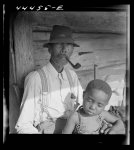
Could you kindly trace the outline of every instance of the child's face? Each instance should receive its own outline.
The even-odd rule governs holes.
[[[93,89],[89,92],[85,91],[85,93],[83,95],[83,106],[84,110],[88,115],[93,116],[99,114],[103,111],[105,107],[108,103],[108,95],[104,92],[101,90],[95,89]]]

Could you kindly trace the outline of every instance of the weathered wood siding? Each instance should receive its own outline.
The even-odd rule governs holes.
[[[83,66],[77,70],[75,70],[77,73],[84,89],[88,81],[94,78],[94,70],[93,72],[94,66],[92,65],[96,64],[98,65],[96,71],[96,77],[99,78],[105,78],[105,76],[110,75],[121,75],[121,79],[124,76],[126,67],[126,39],[125,35],[111,34],[86,34],[74,33],[74,38],[77,44],[81,45],[80,46],[79,48],[75,48],[74,51],[73,55],[71,56],[71,60],[74,64],[78,62]],[[50,56],[47,48],[43,48],[43,46],[44,42],[48,40],[51,33],[47,32],[33,32],[33,40],[34,56],[35,68],[39,68],[48,63]],[[79,52],[94,52],[87,54],[83,55],[79,55]],[[72,68],[68,63],[68,67]]]
[[[33,55],[32,38],[32,30],[31,21],[27,14],[23,13],[19,13],[15,21],[14,28],[15,46],[16,65],[17,83],[18,83],[20,87],[24,87],[23,86],[24,79],[27,74],[34,69],[34,60]]]
[[[15,57],[15,64],[13,64],[13,61],[11,53],[10,54],[10,82],[9,101],[9,125],[10,133],[15,133],[16,131],[14,127],[15,127],[16,121],[17,121],[20,109],[20,105],[22,98],[24,82],[25,76],[34,69],[33,49],[32,44],[32,29],[31,22],[25,13],[19,13],[16,18],[14,22],[12,22],[14,25],[13,38],[11,36],[10,40],[10,44],[14,39],[14,48],[11,44],[10,46],[10,50],[11,49],[15,52],[14,55],[15,53],[14,59]],[[14,77],[14,72],[16,75],[16,80]],[[10,37],[12,33],[10,30]],[[14,86],[15,87],[17,88],[15,90]],[[15,70],[13,69],[15,66]]]

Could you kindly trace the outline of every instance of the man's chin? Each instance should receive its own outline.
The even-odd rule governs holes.
[[[65,56],[61,56],[60,54],[60,56],[56,58],[56,62],[58,62],[58,63],[63,65],[64,66],[69,63],[67,62],[69,61],[67,61]]]
[[[60,59],[62,64],[65,65],[68,63],[68,62],[65,57],[63,57]]]

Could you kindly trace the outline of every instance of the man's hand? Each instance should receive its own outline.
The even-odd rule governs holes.
[[[108,123],[105,121],[103,121],[102,126],[100,130],[101,135],[102,134],[106,134],[109,133],[110,129],[112,128],[112,124]]]
[[[125,134],[125,128],[121,128],[120,130],[116,130],[114,126],[112,124],[108,123],[105,121],[103,121],[102,126],[100,130],[100,134]]]
[[[125,129],[117,130],[116,130],[113,128],[111,128],[108,132],[108,134],[125,134]]]

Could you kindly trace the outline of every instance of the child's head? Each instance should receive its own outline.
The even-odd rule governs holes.
[[[104,109],[106,105],[107,105],[112,94],[112,91],[109,85],[104,81],[99,79],[95,79],[95,80],[90,81],[86,88],[85,92],[83,94],[83,107],[86,113],[92,116],[95,115],[100,114]]]

